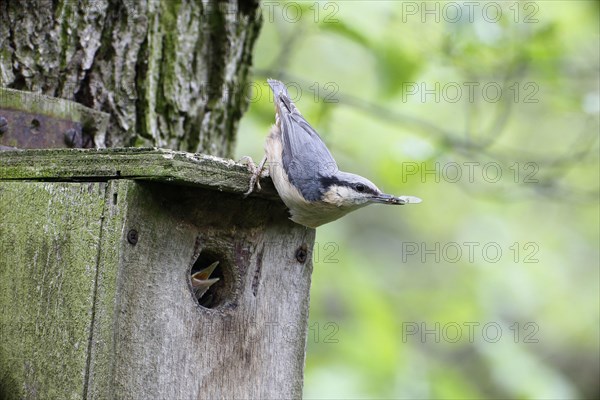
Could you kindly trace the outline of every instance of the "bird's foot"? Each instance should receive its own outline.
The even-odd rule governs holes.
[[[245,198],[253,192],[255,187],[256,187],[259,192],[261,189],[259,178],[263,176],[263,172],[264,166],[267,160],[266,156],[262,159],[260,163],[257,167],[252,158],[248,156],[244,156],[240,161],[241,163],[246,164],[248,169],[252,174],[249,184],[249,189],[244,194]]]

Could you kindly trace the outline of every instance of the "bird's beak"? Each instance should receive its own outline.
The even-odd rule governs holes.
[[[416,204],[422,201],[420,198],[413,196],[401,196],[397,197],[392,195],[382,193],[382,194],[377,195],[370,198],[370,201],[377,203],[397,205],[412,204]]]
[[[212,264],[208,267],[202,270],[195,273],[191,276],[192,287],[197,299],[200,299],[204,294],[210,287],[212,285],[217,282],[220,278],[215,278],[209,279],[210,276],[217,266],[218,266],[219,262],[217,261]]]

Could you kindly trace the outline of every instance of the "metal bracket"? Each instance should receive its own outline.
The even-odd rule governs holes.
[[[78,103],[37,93],[22,91],[0,87],[0,149],[6,146],[14,148],[62,148],[66,147],[77,148],[104,148],[106,130],[108,126],[109,114],[91,109]]]

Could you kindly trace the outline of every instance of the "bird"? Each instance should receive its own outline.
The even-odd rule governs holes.
[[[291,221],[309,228],[315,228],[338,219],[351,212],[371,204],[399,205],[421,203],[421,199],[414,196],[402,196],[398,197],[384,193],[371,181],[361,176],[339,170],[336,162],[331,153],[317,132],[302,115],[291,99],[286,87],[282,82],[270,78],[267,81],[274,95],[276,120],[265,142],[265,155],[258,166],[247,156],[248,168],[252,173],[248,190],[244,196],[251,194],[255,189],[260,190],[259,178],[263,175],[265,165],[279,195],[289,210]]]
[[[196,272],[191,275],[191,282],[193,291],[195,296],[197,300],[200,300],[202,297],[211,286],[219,280],[219,278],[209,278],[218,265],[220,261],[216,261],[209,266],[201,270]]]

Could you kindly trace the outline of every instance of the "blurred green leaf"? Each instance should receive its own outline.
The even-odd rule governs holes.
[[[598,31],[598,2],[500,2],[502,17],[498,22],[488,22],[482,13],[486,4],[490,13],[496,2],[478,4],[472,21],[465,17],[455,23],[422,13],[424,7],[443,10],[457,3],[365,2],[338,2],[334,22],[314,21],[314,7],[319,6],[322,18],[325,3],[303,3],[302,28],[280,18],[264,26],[254,60],[261,74],[285,73],[290,81],[305,82],[299,109],[326,140],[341,167],[366,176],[386,191],[420,196],[425,201],[417,206],[398,207],[370,206],[318,229],[312,288],[304,394],[309,398],[436,398],[440,399],[555,398],[598,398],[600,306],[599,189],[600,49]],[[241,122],[238,153],[259,157],[274,114],[267,95],[251,103],[249,114]],[[313,90],[334,82],[340,103],[325,103]],[[283,49],[289,54],[288,70],[264,71]],[[495,343],[482,331],[488,322],[502,327],[501,337]],[[464,327],[457,342],[449,341],[442,331],[447,325]],[[459,87],[463,94],[453,103],[443,85]],[[424,336],[421,330],[407,339],[406,326],[439,330]],[[337,327],[335,342],[325,342],[326,327]],[[484,89],[502,89],[502,97],[495,103]],[[409,96],[402,82],[415,82],[419,91]],[[472,145],[489,134],[493,140],[487,147]],[[538,22],[525,23],[523,16],[533,13]],[[500,181],[491,179],[496,166],[501,172]],[[477,329],[470,339],[466,323]],[[463,177],[453,181],[457,165]],[[292,44],[284,39],[296,33]],[[494,259],[496,245],[502,254]]]

